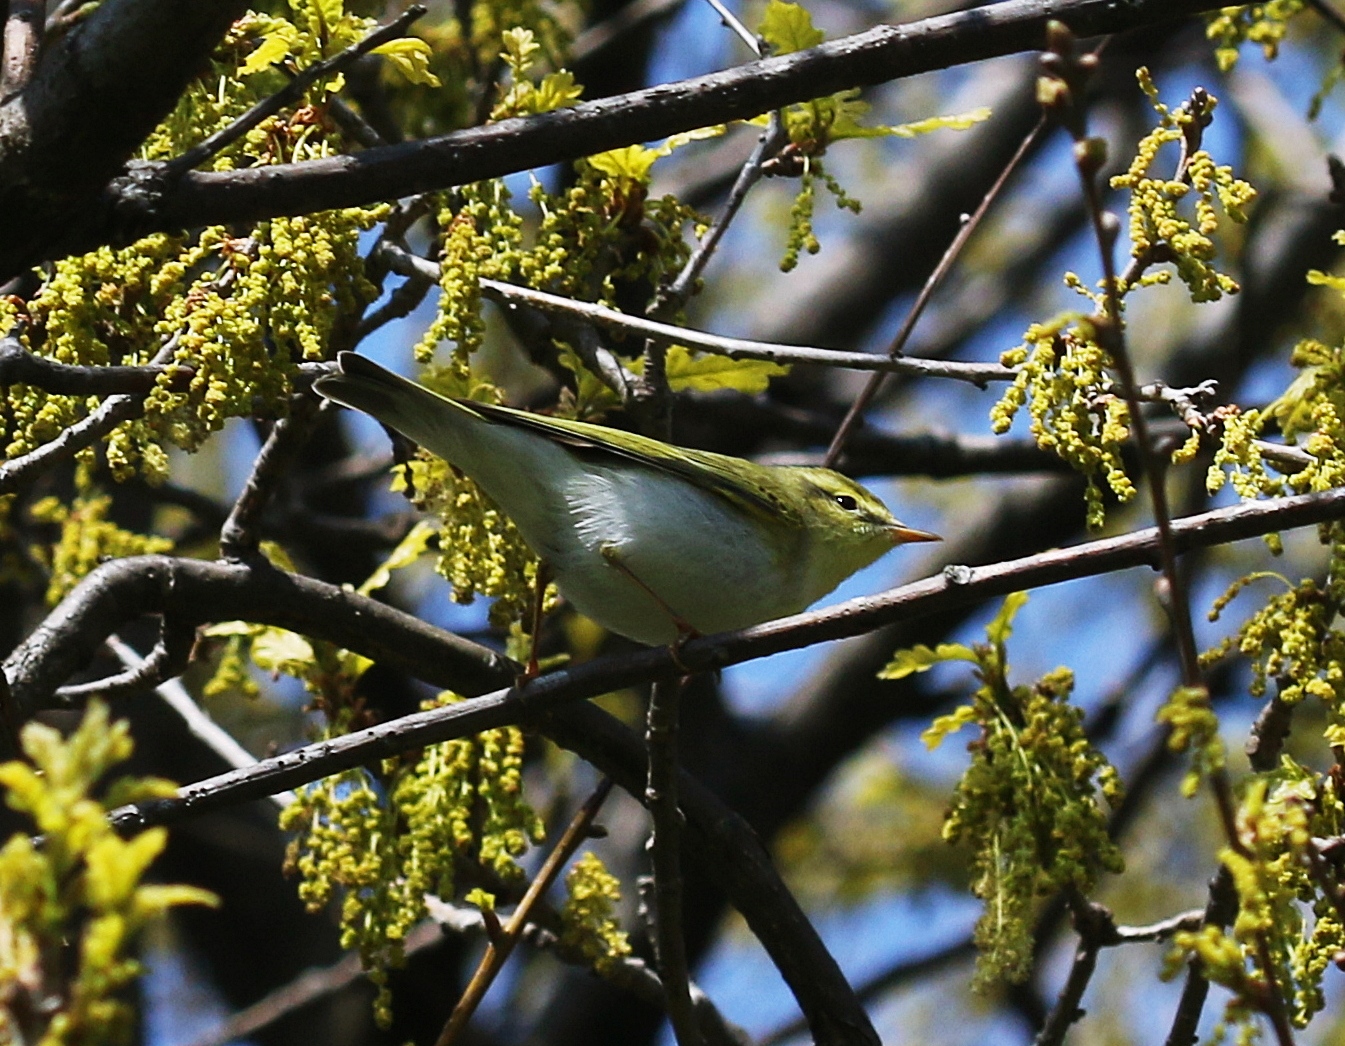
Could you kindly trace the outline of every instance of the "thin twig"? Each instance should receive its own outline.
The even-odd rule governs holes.
[[[60,0],[56,7],[48,16],[45,28],[46,33],[53,33],[67,21],[73,21],[80,9],[86,5],[95,2],[95,0]]]
[[[738,213],[748,193],[764,177],[764,164],[779,152],[788,139],[779,111],[772,111],[753,151],[741,169],[729,194],[722,212],[708,231],[697,243],[683,268],[668,287],[660,290],[649,313],[650,317],[669,317],[684,305],[731,223]],[[718,0],[707,1],[719,8]]]
[[[1328,900],[1335,910],[1337,918],[1345,917],[1345,893],[1342,889],[1337,862],[1331,860],[1331,852],[1330,841],[1311,838],[1305,848],[1311,874],[1321,892]]]
[[[289,473],[294,461],[307,439],[318,417],[326,408],[327,401],[319,403],[310,396],[298,395],[291,399],[290,414],[274,424],[254,463],[253,468],[220,532],[219,553],[223,560],[246,560],[257,553],[262,515],[275,489]]]
[[[151,373],[156,379],[165,370],[191,372],[190,367],[166,367],[175,356],[183,331],[176,331],[166,339],[146,366],[133,368],[68,368],[32,357],[11,337],[6,339],[1,365],[16,369],[11,379],[16,382],[42,375],[58,387],[70,389],[74,395],[92,393],[105,383],[95,371],[110,370],[112,382],[125,381],[135,391],[111,395],[96,409],[51,440],[29,453],[0,465],[0,495],[12,493],[56,465],[69,460],[79,451],[104,437],[119,425],[140,415],[144,408],[144,394],[140,385]],[[299,364],[296,385],[303,386],[332,368],[329,364]],[[239,269],[227,266],[213,278],[213,287],[221,293],[229,289],[238,277]]]
[[[1218,389],[1215,379],[1207,379],[1196,386],[1184,388],[1171,388],[1159,379],[1136,389],[1136,400],[1142,402],[1157,402],[1167,404],[1188,429],[1207,435],[1217,433],[1223,423],[1219,408],[1208,414],[1201,410],[1201,401],[1212,398]],[[1257,439],[1251,441],[1251,446],[1263,460],[1285,474],[1301,472],[1315,462],[1315,458],[1299,447]],[[1140,276],[1144,259],[1136,259],[1121,278],[1124,285],[1128,285]]]
[[[1209,984],[1199,959],[1194,957],[1188,961],[1187,976],[1164,1046],[1192,1046],[1197,1040],[1197,1028],[1208,994]],[[1221,865],[1210,885],[1207,905],[1202,915],[1201,924],[1222,927],[1227,926],[1236,914],[1238,905],[1237,893],[1232,876],[1226,865]]]
[[[423,5],[413,4],[389,24],[373,31],[335,56],[301,70],[280,90],[262,100],[227,126],[163,165],[162,174],[170,183],[204,163],[264,121],[300,99],[310,86],[324,78],[333,75],[384,43],[403,36],[409,26],[427,11]]]
[[[382,287],[392,269],[389,263],[392,255],[384,252],[384,245],[390,245],[409,254],[404,237],[412,226],[431,211],[436,199],[435,194],[421,194],[410,199],[399,201],[385,222],[378,240],[365,257],[365,276],[371,285]],[[400,274],[406,276],[406,282],[392,291],[387,302],[374,311],[363,316],[356,328],[353,340],[356,344],[387,323],[405,317],[421,304],[431,288],[437,284],[437,278],[423,271],[410,270]],[[426,254],[432,255],[438,252],[438,243],[432,238],[426,246]]]
[[[680,805],[684,815],[684,858],[694,863],[705,880],[723,891],[761,943],[806,1016],[812,1040],[818,1046],[878,1046],[880,1041],[869,1017],[843,973],[781,877],[761,839],[742,817],[684,769],[679,778]],[[631,796],[642,796],[647,782],[648,750],[640,735],[594,705],[585,701],[542,718],[538,728],[549,738],[614,779]]]
[[[861,1000],[871,1003],[890,990],[937,973],[956,963],[964,962],[977,954],[972,937],[968,936],[920,957],[901,961],[856,985],[855,992]],[[808,1030],[807,1022],[801,1016],[779,1025],[757,1039],[756,1046],[779,1046]]]
[[[188,1042],[183,1046],[219,1046],[248,1037],[321,998],[328,997],[360,980],[364,972],[358,953],[352,951],[328,967],[311,969],[257,1002],[237,1012],[207,1032]],[[486,927],[481,909],[447,903],[431,896],[425,899],[432,919],[415,926],[407,935],[402,950],[407,958],[443,942],[446,933],[464,936],[486,936]],[[613,959],[603,972],[604,979],[654,1007],[663,1006],[663,989],[657,974],[642,960],[630,956]],[[721,1014],[703,992],[693,986],[693,994],[703,1033],[714,1046],[751,1046],[750,1040]],[[530,920],[522,933],[522,939],[535,947],[546,949],[567,964],[591,968],[591,960],[578,949],[565,946],[552,931]]]
[[[903,358],[902,352],[921,315],[967,243],[1005,187],[1013,174],[1050,128],[1044,116],[1024,138],[1015,152],[981,200],[976,209],[965,221],[924,284],[915,302],[889,346],[886,356],[893,361]],[[844,449],[845,444],[883,382],[883,374],[875,374],[869,380],[854,401],[834,436],[824,459],[827,467],[834,467]]]
[[[26,385],[54,395],[87,396],[144,396],[158,386],[163,375],[169,375],[168,387],[175,391],[185,391],[195,376],[196,368],[189,364],[177,362],[136,365],[86,365],[66,364],[27,351],[12,333],[0,339],[0,386]],[[307,388],[317,377],[333,371],[330,363],[305,361],[299,364],[291,383],[297,389]]]
[[[977,951],[971,934],[916,959],[903,959],[856,985],[856,995],[868,1004],[879,1004],[883,996],[895,988],[939,972],[953,964],[973,959]],[[1112,811],[1108,821],[1108,836],[1117,840],[1135,818],[1147,789],[1164,776],[1162,768],[1170,758],[1166,737],[1156,737],[1149,750],[1124,776],[1131,784],[1122,803]],[[1161,940],[1182,929],[1198,929],[1204,914],[1198,910],[1183,912],[1143,927],[1113,926],[1108,919],[1099,922],[1098,935],[1102,947],[1113,947],[1138,941]],[[1120,705],[1157,665],[1167,641],[1159,638],[1131,670],[1127,679],[1114,688],[1088,726],[1089,739],[1096,744],[1100,741],[1099,727],[1115,720],[1108,707]],[[1039,954],[1067,908],[1057,896],[1040,912],[1033,930],[1033,940],[1038,942],[1034,950]],[[757,1046],[776,1046],[806,1030],[806,1024],[797,1020],[778,1027],[760,1039]]]
[[[604,779],[574,817],[538,872],[501,932],[491,937],[485,954],[436,1041],[436,1046],[449,1046],[456,1042],[517,943],[535,907],[589,834],[590,829],[613,785],[611,779]]]
[[[664,441],[671,439],[672,413],[672,392],[667,371],[667,359],[670,346],[668,342],[651,338],[646,340],[641,359],[643,366],[632,383],[632,394],[626,404],[631,410],[644,432]]]
[[[327,102],[328,110],[335,124],[350,138],[366,149],[379,147],[388,144],[375,128],[366,121],[363,116],[338,96],[331,96]]]
[[[1315,10],[1338,31],[1345,32],[1345,17],[1326,0],[1308,0],[1310,6]]]
[[[622,36],[654,20],[669,16],[684,4],[686,0],[635,0],[618,8],[603,21],[584,30],[574,41],[569,50],[569,60],[572,68],[595,58],[604,50],[618,42]]]
[[[941,971],[953,964],[967,961],[976,955],[976,947],[970,935],[917,958],[903,960],[856,985],[856,994],[867,1002],[873,1002],[892,989]],[[1196,909],[1180,913],[1163,920],[1143,926],[1116,926],[1113,938],[1100,942],[1104,948],[1123,944],[1165,940],[1181,930],[1197,930],[1203,921],[1203,911]],[[806,1022],[798,1018],[775,1028],[757,1039],[756,1046],[777,1046],[807,1030]]]
[[[136,394],[119,394],[108,397],[100,406],[78,422],[64,429],[58,436],[29,453],[0,465],[0,495],[13,493],[60,463],[70,460],[82,449],[93,444],[121,424],[138,416],[143,409],[143,396]],[[175,333],[163,345],[151,361],[151,365],[163,365],[173,358],[180,335]]]
[[[1269,464],[1283,473],[1290,475],[1303,471],[1318,460],[1299,447],[1257,439],[1252,441],[1252,448]]]
[[[335,993],[358,981],[364,973],[358,951],[352,951],[328,967],[307,970],[288,983],[249,1006],[233,1014],[220,1024],[190,1040],[183,1046],[221,1046],[250,1037],[288,1015],[313,1002]],[[403,944],[404,955],[409,956],[443,942],[444,936],[437,922],[427,921],[413,928],[407,935]]]
[[[620,397],[623,404],[629,401],[633,393],[634,375],[623,367],[619,358],[605,346],[592,325],[566,317],[560,317],[555,321],[557,334],[571,346],[589,371]]]
[[[258,761],[199,706],[176,677],[187,665],[195,636],[193,628],[174,628],[165,618],[160,638],[149,655],[144,657],[114,633],[105,640],[106,647],[123,663],[124,672],[100,680],[60,688],[55,695],[64,704],[74,704],[94,695],[110,698],[133,695],[151,689],[182,719],[188,730],[233,769],[255,765]],[[281,810],[294,801],[294,793],[285,789],[270,798]]]
[[[362,340],[389,322],[403,318],[408,315],[419,306],[435,283],[423,274],[417,273],[407,278],[405,282],[393,290],[384,304],[362,319],[356,333],[356,341]]]
[[[1244,748],[1252,770],[1259,773],[1267,773],[1279,768],[1281,749],[1290,732],[1295,705],[1286,703],[1277,694],[1266,702],[1250,729]]]
[[[882,356],[811,347],[789,346],[713,335],[634,316],[593,303],[579,301],[491,279],[480,280],[482,293],[505,306],[525,306],[573,316],[612,330],[644,337],[665,344],[677,344],[735,359],[756,359],[785,364],[798,363],[909,374],[918,376],[952,378],[984,387],[988,382],[1013,380],[1016,371],[1000,365],[911,358],[888,359]],[[387,242],[380,249],[392,270],[403,275],[418,273],[438,282],[440,266]]]
[[[1196,386],[1185,388],[1171,388],[1159,379],[1136,390],[1136,400],[1166,403],[1189,429],[1206,434],[1217,432],[1222,423],[1218,409],[1208,415],[1200,409],[1201,401],[1213,397],[1217,389],[1217,381],[1209,378]],[[1314,463],[1315,458],[1299,447],[1256,439],[1251,441],[1252,447],[1263,460],[1285,474],[1293,474],[1302,471]],[[1127,286],[1139,277],[1142,262],[1138,258],[1121,278]]]
[[[122,394],[146,394],[154,388],[163,374],[171,374],[171,387],[180,390],[187,388],[195,372],[193,368],[183,364],[111,366],[65,364],[51,358],[39,356],[26,350],[14,331],[0,339],[0,386],[23,385],[39,388],[51,394],[78,396],[106,396]]]
[[[1205,912],[1199,909],[1192,909],[1151,924],[1139,926],[1116,926],[1116,935],[1118,942],[1127,943],[1160,941],[1171,937],[1179,932],[1197,930],[1205,921]]]
[[[1089,901],[1076,891],[1071,889],[1066,891],[1066,900],[1073,915],[1073,921],[1079,940],[1070,972],[1035,1041],[1034,1046],[1060,1046],[1070,1026],[1084,1015],[1080,1003],[1095,970],[1098,953],[1103,947],[1119,943],[1118,930],[1110,910],[1098,903]]]
[[[1075,159],[1103,269],[1104,312],[1094,319],[1098,341],[1112,359],[1124,397],[1156,523],[1161,569],[1166,587],[1166,607],[1175,637],[1183,686],[1209,694],[1198,656],[1185,576],[1178,564],[1165,483],[1166,470],[1151,440],[1141,404],[1140,388],[1127,347],[1121,300],[1122,289],[1132,287],[1150,262],[1144,255],[1133,258],[1124,275],[1117,272],[1114,252],[1121,224],[1104,206],[1097,176],[1099,151],[1088,147],[1082,104],[1076,96],[1093,67],[1073,54],[1073,40],[1065,26],[1052,30],[1052,44],[1047,56],[1058,61],[1060,71],[1049,69],[1047,75],[1058,76],[1065,91],[1057,96],[1058,108],[1075,141]],[[1256,935],[1256,950],[1267,989],[1260,1005],[1271,1021],[1281,1046],[1290,1046],[1294,1039],[1264,933]],[[1186,106],[1194,117],[1183,128],[1182,150],[1174,179],[1187,180],[1189,159],[1199,147],[1202,130],[1209,123],[1210,101],[1203,88],[1196,88]],[[1249,855],[1236,827],[1236,801],[1226,768],[1211,771],[1209,780],[1228,845],[1244,856]]]
[[[762,40],[748,29],[720,0],[706,0],[719,16],[722,23],[741,39],[750,51],[759,58],[765,56],[765,48]]]
[[[1160,464],[1150,438],[1147,421],[1140,405],[1140,390],[1126,345],[1119,288],[1131,285],[1137,275],[1128,270],[1124,277],[1116,272],[1114,251],[1120,223],[1104,207],[1095,173],[1082,159],[1077,164],[1093,231],[1098,247],[1103,273],[1105,311],[1097,325],[1098,338],[1115,365],[1123,397],[1126,401],[1135,442],[1148,488],[1159,535],[1163,574],[1168,587],[1169,615],[1172,619],[1184,685],[1204,688],[1203,676],[1199,666],[1184,578],[1178,568],[1169,535],[1172,517],[1164,484],[1165,469]],[[1085,152],[1078,148],[1075,155],[1082,158]],[[1085,140],[1081,132],[1075,139],[1081,143]]]
[[[609,957],[599,974],[603,979],[654,1007],[664,1008],[666,1000],[662,983],[657,972],[641,959],[628,955]],[[751,1041],[742,1030],[731,1024],[700,989],[692,984],[692,994],[702,1032],[711,1046],[752,1046]],[[466,905],[449,903],[435,897],[427,897],[427,910],[446,932],[463,935],[487,935],[486,919],[480,909]],[[549,927],[532,918],[520,933],[522,940],[539,949],[545,949],[567,964],[592,970],[592,960],[577,947],[567,944]]]
[[[1095,970],[1100,944],[1094,937],[1082,936],[1077,944],[1069,975],[1041,1030],[1034,1041],[1034,1046],[1059,1046],[1063,1041],[1069,1027],[1084,1015],[1079,1004]]]
[[[690,994],[690,973],[683,935],[680,810],[678,803],[678,718],[682,680],[674,678],[656,681],[651,688],[646,719],[646,744],[648,751],[648,774],[644,800],[653,824],[648,844],[654,876],[653,914],[655,951],[665,991],[670,1021],[679,1046],[700,1046],[701,1038]]]
[[[1156,380],[1135,390],[1136,400],[1166,403],[1190,428],[1204,428],[1208,421],[1200,408],[1201,403],[1209,401],[1217,394],[1218,384],[1215,379],[1207,379],[1196,386],[1181,388],[1173,388],[1160,380]]]
[[[195,639],[195,631],[161,618],[160,635],[148,657],[142,658],[114,634],[107,637],[106,644],[123,664],[123,671],[115,675],[88,682],[63,686],[56,691],[55,700],[68,707],[78,707],[91,696],[98,695],[110,699],[137,694],[155,687],[184,670],[189,662]]]
[[[255,765],[257,761],[233,736],[217,724],[194,700],[180,681],[174,678],[164,680],[154,687],[155,692],[182,720],[192,734],[231,767],[237,768]],[[147,659],[142,659],[136,651],[117,636],[112,634],[106,641],[108,648],[133,672],[143,671],[148,665]],[[270,797],[276,806],[283,810],[296,800],[293,791],[285,790]]]

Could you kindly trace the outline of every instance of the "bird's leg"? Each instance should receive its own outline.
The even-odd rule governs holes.
[[[700,632],[675,611],[624,563],[616,546],[603,544],[600,548],[601,554],[606,561],[622,573],[642,590],[668,615],[676,630],[677,635],[674,641],[669,647],[674,663],[685,674],[690,674],[690,670],[683,664],[679,655],[682,647],[687,641],[700,637]]]
[[[537,677],[540,673],[538,658],[538,646],[544,608],[546,590],[552,578],[551,568],[545,560],[539,560],[535,577],[535,587],[531,618],[529,660],[522,676],[518,681],[521,685]]]

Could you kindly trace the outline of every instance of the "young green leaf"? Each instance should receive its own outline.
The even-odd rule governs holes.
[[[770,46],[774,54],[786,54],[813,47],[823,42],[825,34],[813,26],[810,13],[800,5],[779,0],[770,0],[758,30],[759,34]]]
[[[695,356],[686,347],[675,345],[669,349],[666,362],[666,373],[670,388],[674,391],[692,390],[703,392],[731,389],[751,395],[765,392],[772,377],[786,375],[790,369],[786,366],[762,360],[733,360],[723,356],[708,354]]]
[[[937,663],[951,661],[976,661],[976,654],[972,649],[962,644],[939,644],[936,648],[920,645],[897,651],[889,662],[878,674],[879,679],[898,680],[913,674],[926,671]]]
[[[441,87],[441,81],[430,71],[428,63],[432,53],[430,46],[426,41],[412,37],[404,37],[385,43],[374,49],[373,53],[385,56],[393,67],[409,82],[430,87]]]

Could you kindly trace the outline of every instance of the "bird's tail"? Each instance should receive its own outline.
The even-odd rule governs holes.
[[[343,352],[338,355],[339,372],[321,377],[313,385],[319,394],[342,405],[365,412],[413,441],[442,456],[454,459],[461,427],[453,422],[473,413],[461,404],[397,374],[357,353]]]

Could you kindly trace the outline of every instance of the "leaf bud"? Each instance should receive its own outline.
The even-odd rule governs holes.
[[[1039,105],[1046,111],[1063,117],[1072,105],[1072,100],[1069,87],[1063,80],[1050,76],[1040,76],[1037,81],[1036,94]]]
[[[1094,136],[1079,139],[1075,143],[1073,148],[1075,161],[1082,175],[1091,180],[1106,162],[1107,154],[1107,145],[1104,139]]]

